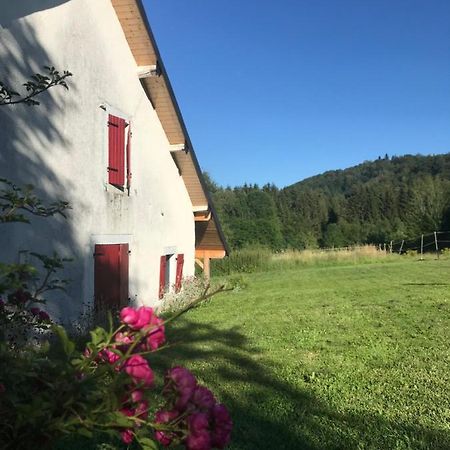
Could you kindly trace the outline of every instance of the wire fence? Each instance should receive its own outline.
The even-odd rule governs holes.
[[[426,253],[435,253],[438,257],[443,250],[450,249],[450,231],[436,231],[434,232],[420,235],[414,238],[392,241],[378,245],[379,250],[383,250],[390,253],[394,253],[403,254],[414,251],[423,256]]]

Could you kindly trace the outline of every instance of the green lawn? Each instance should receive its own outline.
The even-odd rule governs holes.
[[[168,338],[179,345],[158,354],[158,364],[166,365],[175,361],[188,367],[228,405],[235,423],[232,449],[450,449],[450,260],[419,261],[403,258],[396,262],[310,268],[246,275],[248,286],[241,291],[223,294],[186,315],[172,329]]]

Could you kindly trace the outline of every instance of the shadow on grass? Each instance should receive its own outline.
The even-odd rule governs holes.
[[[380,416],[336,412],[317,398],[304,380],[304,373],[286,373],[287,369],[270,361],[236,328],[217,327],[211,324],[199,323],[190,320],[190,314],[186,314],[168,333],[168,340],[176,345],[154,355],[152,365],[158,369],[166,369],[175,363],[192,369],[201,382],[209,386],[223,403],[229,407],[234,423],[234,428],[231,449],[358,449],[362,448],[385,449],[450,449],[450,436],[444,432],[403,423],[394,423]]]

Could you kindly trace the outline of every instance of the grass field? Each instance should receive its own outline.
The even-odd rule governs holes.
[[[167,365],[174,360],[187,366],[229,406],[235,423],[231,449],[450,449],[450,260],[429,260],[420,262],[412,258],[400,258],[385,263],[310,267],[245,275],[248,286],[242,290],[217,296],[208,304],[188,313],[172,329],[168,339],[179,344],[158,355],[157,365]]]

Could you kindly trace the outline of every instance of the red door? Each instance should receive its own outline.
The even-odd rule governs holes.
[[[129,253],[128,244],[96,244],[94,256],[94,285],[95,305],[96,311],[109,310],[117,310],[128,304],[128,297]]]

